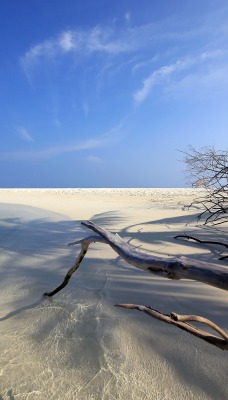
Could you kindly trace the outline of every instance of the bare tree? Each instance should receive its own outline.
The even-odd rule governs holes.
[[[215,147],[204,147],[198,150],[191,146],[189,146],[185,152],[181,152],[184,154],[184,161],[187,167],[186,171],[189,183],[191,183],[192,187],[205,189],[193,201],[188,207],[195,207],[200,209],[197,219],[205,225],[212,225],[210,226],[220,225],[228,222],[228,151],[215,150]],[[221,245],[228,249],[228,243],[225,243],[217,241],[206,241],[198,239],[192,236],[184,235],[179,235],[174,238],[183,238],[205,244]],[[226,259],[228,256],[224,256],[219,259]]]
[[[199,214],[198,219],[203,220],[204,224],[210,224],[215,225],[222,224],[228,221],[228,151],[223,151],[217,150],[213,147],[207,147],[197,150],[193,147],[189,146],[186,152],[183,152],[185,157],[184,160],[185,164],[186,162],[188,179],[191,183],[193,187],[201,187],[205,189],[205,192],[198,198],[196,198],[190,206],[197,206],[203,209]]]

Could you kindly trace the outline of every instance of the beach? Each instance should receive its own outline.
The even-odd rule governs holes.
[[[90,247],[87,255],[67,286],[52,298],[43,297],[43,293],[51,290],[60,284],[79,253],[80,246],[67,247],[69,243],[91,235],[91,231],[81,225],[81,221],[90,220],[110,231],[118,234],[128,243],[140,250],[160,257],[184,256],[228,266],[224,261],[217,261],[223,248],[174,239],[175,235],[187,233],[196,237],[226,241],[228,225],[209,229],[198,224],[196,220],[197,209],[186,207],[200,191],[196,189],[0,189],[0,241],[1,245],[0,262],[0,337],[0,400],[83,400],[131,400],[228,399],[227,379],[228,363],[227,353],[185,332],[156,320],[136,310],[128,310],[115,307],[116,303],[134,303],[153,307],[165,313],[192,314],[204,316],[228,331],[227,292],[197,282],[186,280],[170,280],[146,273],[126,263],[106,244],[94,243]]]

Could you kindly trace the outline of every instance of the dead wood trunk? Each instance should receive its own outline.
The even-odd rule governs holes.
[[[108,244],[112,247],[114,251],[122,257],[125,261],[134,266],[147,272],[152,273],[171,279],[189,279],[201,282],[224,290],[228,290],[228,268],[216,264],[208,263],[189,258],[183,257],[165,258],[153,256],[148,254],[142,253],[128,244],[117,234],[113,234],[102,228],[90,221],[82,222],[83,225],[92,230],[98,235],[90,236],[75,242],[68,244],[70,245],[81,244],[81,250],[75,262],[66,275],[61,285],[52,291],[44,294],[50,297],[56,294],[67,285],[71,277],[80,265],[91,243],[98,242]],[[228,335],[220,328],[211,321],[202,317],[196,316],[183,316],[173,313],[169,316],[151,308],[133,304],[119,304],[119,306],[126,308],[133,308],[145,312],[153,317],[174,325],[191,333],[208,342],[222,349],[228,350]],[[208,325],[219,333],[223,337],[220,338],[198,329],[187,323],[190,320],[201,322]]]

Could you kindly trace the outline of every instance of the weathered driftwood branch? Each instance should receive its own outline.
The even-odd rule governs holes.
[[[215,264],[200,261],[184,257],[166,258],[158,257],[142,253],[128,244],[117,234],[113,234],[102,228],[90,221],[83,222],[81,224],[92,230],[98,235],[87,237],[78,241],[68,244],[70,245],[81,244],[81,250],[75,262],[66,275],[61,285],[52,291],[44,294],[50,297],[56,294],[67,285],[72,275],[79,267],[88,250],[90,244],[96,242],[109,244],[113,249],[117,253],[128,263],[138,268],[148,272],[163,276],[170,279],[190,279],[198,281],[217,287],[221,289],[228,290],[228,269]],[[194,316],[183,316],[173,313],[169,316],[162,313],[151,308],[138,305],[133,305],[119,304],[119,306],[127,308],[134,308],[144,312],[156,318],[174,325],[191,333],[222,349],[228,350],[228,335],[222,329],[218,327],[212,322],[202,317]],[[192,320],[205,323],[218,332],[223,338],[212,335],[193,326],[187,323],[187,321]]]
[[[94,242],[100,242],[108,244],[128,263],[142,270],[162,276],[171,279],[189,279],[198,281],[217,287],[221,289],[228,290],[228,269],[219,265],[183,257],[166,258],[153,256],[148,254],[142,253],[128,244],[117,234],[113,234],[102,228],[90,221],[83,222],[81,224],[92,230],[99,235],[97,236],[90,236],[78,241],[69,244],[69,245],[80,244],[82,245],[81,251],[73,266],[67,273],[62,284],[53,291],[44,295],[52,296],[66,286],[73,273],[77,270],[87,251],[90,244]]]
[[[142,270],[162,276],[171,279],[189,279],[198,281],[217,287],[221,289],[228,290],[228,269],[222,266],[185,257],[164,258],[142,253],[128,244],[117,234],[113,234],[102,228],[90,221],[83,222],[81,224],[92,230],[99,235],[94,236],[90,236],[78,241],[68,244],[70,245],[81,244],[82,248],[80,253],[74,264],[66,275],[62,284],[51,293],[46,293],[47,296],[52,296],[60,290],[65,287],[72,275],[78,268],[86,253],[90,244],[94,242],[100,242],[108,244],[128,263]]]
[[[224,331],[218,326],[208,319],[199,316],[191,315],[179,315],[175,313],[172,313],[169,315],[163,313],[150,307],[146,307],[141,305],[131,304],[117,304],[116,306],[125,308],[130,309],[136,309],[140,311],[144,312],[152,317],[167,323],[174,325],[179,328],[186,331],[211,344],[216,346],[223,350],[228,350],[228,336],[225,331]],[[187,323],[187,321],[193,321],[202,323],[208,326],[220,334],[221,337],[216,336],[204,330],[199,329],[191,324]]]

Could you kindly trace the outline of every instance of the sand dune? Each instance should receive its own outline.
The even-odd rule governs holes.
[[[227,379],[228,363],[227,353],[213,347],[186,333],[164,324],[138,312],[115,308],[113,304],[128,302],[149,305],[168,313],[172,312],[198,314],[211,319],[228,331],[227,292],[195,282],[187,281],[170,281],[149,275],[132,267],[119,258],[109,246],[102,244],[94,244],[79,269],[66,288],[51,299],[43,298],[42,293],[55,287],[59,284],[78,253],[78,247],[69,248],[66,244],[90,233],[80,225],[80,221],[89,219],[114,232],[118,232],[126,241],[156,255],[185,255],[217,263],[218,252],[222,250],[174,240],[174,234],[186,232],[209,238],[216,234],[220,238],[227,237],[227,226],[216,232],[200,228],[194,219],[196,210],[186,210],[183,206],[191,201],[195,193],[193,189],[0,189],[0,275],[0,336],[0,399],[58,400],[89,399],[103,400],[184,399],[228,399]]]

